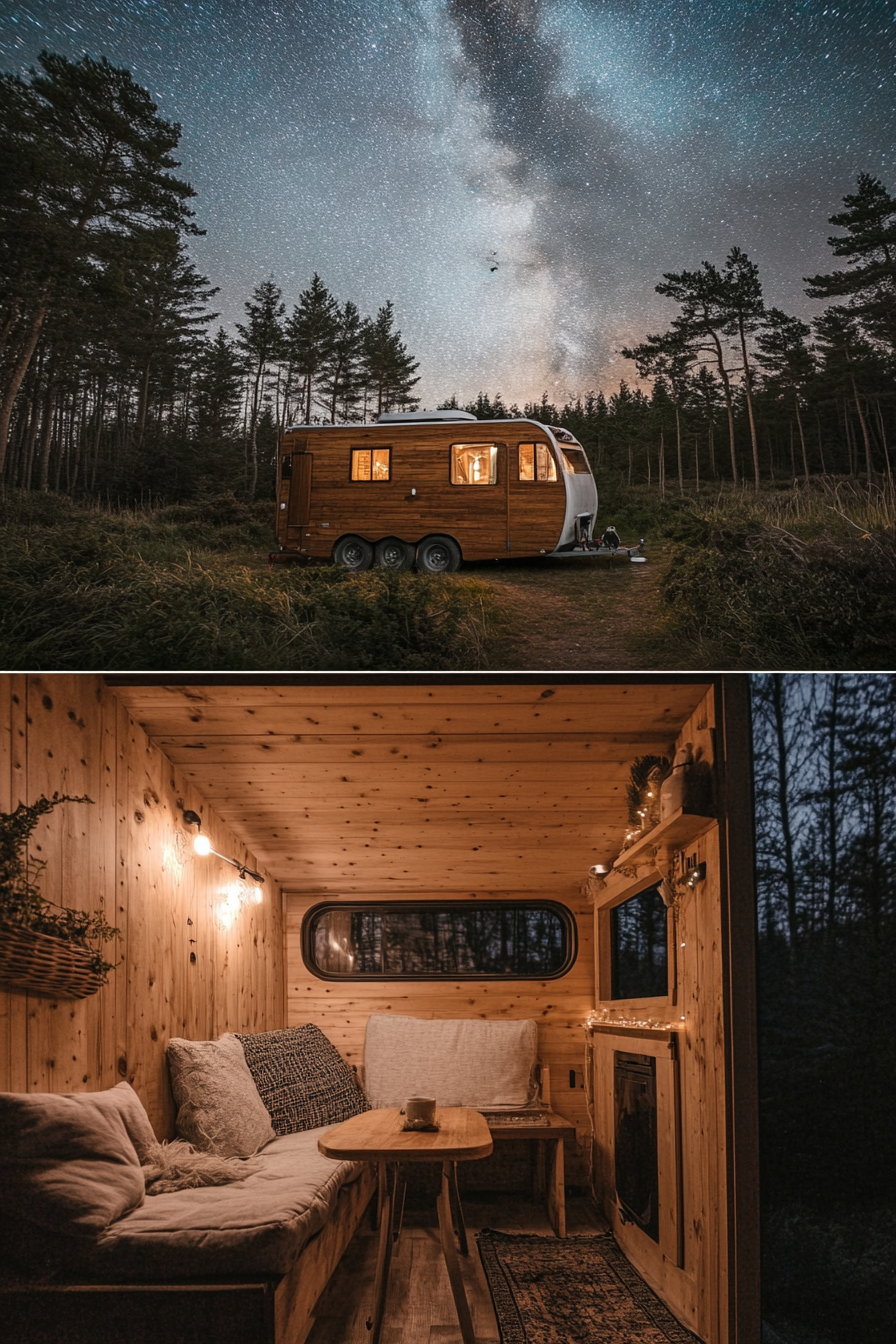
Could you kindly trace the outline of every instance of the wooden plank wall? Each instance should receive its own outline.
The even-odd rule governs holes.
[[[581,1078],[585,1063],[586,1041],[584,1023],[593,1004],[593,907],[572,883],[566,889],[545,891],[542,896],[568,906],[576,920],[579,942],[578,960],[565,976],[549,981],[506,981],[336,982],[320,980],[306,969],[301,955],[301,925],[306,912],[323,899],[339,899],[328,893],[286,893],[287,1017],[291,1027],[313,1021],[338,1047],[348,1062],[363,1067],[363,1044],[368,1015],[375,1012],[427,1018],[535,1019],[538,1023],[540,1059],[550,1067],[553,1108],[576,1124],[582,1153],[590,1149],[590,1125]],[[444,900],[470,898],[470,891],[368,893],[372,899]],[[476,891],[479,900],[536,899],[539,892]],[[584,1162],[577,1163],[571,1152],[572,1165],[568,1175],[572,1183],[584,1179]],[[577,1086],[569,1087],[570,1070],[578,1072]]]
[[[731,1026],[724,1019],[719,828],[715,825],[683,851],[691,862],[707,863],[706,880],[681,898],[676,917],[676,1004],[650,1010],[644,1016],[665,1018],[679,1027],[682,1211],[682,1265],[678,1265],[634,1225],[624,1227],[616,1215],[613,1176],[613,1048],[639,1052],[641,1042],[633,1031],[622,1048],[617,1037],[594,1033],[596,1156],[599,1200],[630,1260],[683,1321],[703,1339],[718,1344],[728,1341],[727,1280],[728,1231],[727,1226],[725,1037]],[[681,730],[678,743],[692,742],[701,760],[714,762],[715,722],[712,690]],[[671,856],[661,852],[657,865],[663,873]],[[610,1011],[624,1021],[627,1010]],[[595,917],[596,936],[601,925]]]
[[[98,676],[89,675],[4,675],[0,679],[0,810],[56,792],[90,796],[94,803],[58,807],[33,834],[31,852],[47,862],[41,885],[45,896],[63,905],[106,909],[108,921],[121,929],[120,963],[101,992],[82,1000],[53,1000],[18,992],[0,992],[0,1089],[16,1091],[92,1091],[128,1079],[139,1093],[160,1137],[173,1134],[173,1109],[163,1056],[170,1036],[209,1040],[228,1030],[268,1030],[284,1025],[282,903],[279,888],[268,879],[261,906],[244,906],[228,931],[215,916],[222,889],[237,873],[216,858],[196,859],[180,814],[184,806],[198,811],[214,848],[255,868],[255,859],[210,812],[198,792],[149,740]]]

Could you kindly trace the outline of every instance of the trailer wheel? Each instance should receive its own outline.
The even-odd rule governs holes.
[[[400,539],[393,537],[388,537],[377,542],[374,553],[374,563],[376,567],[396,571],[402,571],[410,567],[414,558],[414,548]]]
[[[333,549],[333,561],[337,565],[353,572],[359,572],[369,569],[372,563],[374,551],[372,545],[364,539],[354,535],[349,535],[339,539]]]
[[[461,559],[460,549],[451,538],[439,535],[433,535],[425,538],[418,544],[416,552],[416,564],[419,571],[431,574],[453,572],[458,569]]]

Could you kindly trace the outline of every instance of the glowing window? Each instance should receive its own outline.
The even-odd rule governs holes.
[[[495,484],[497,480],[497,465],[498,445],[493,443],[481,443],[477,444],[451,444],[451,482],[455,484],[468,485],[484,485]]]
[[[351,481],[388,481],[390,477],[390,456],[391,450],[387,448],[364,449],[354,448],[351,455]]]
[[[307,968],[318,978],[335,980],[554,979],[567,973],[577,957],[576,925],[568,908],[554,901],[441,901],[437,902],[350,902],[318,905],[307,912],[302,923],[302,953]]]
[[[519,444],[519,480],[524,481],[545,481],[554,482],[558,480],[557,465],[546,442]]]

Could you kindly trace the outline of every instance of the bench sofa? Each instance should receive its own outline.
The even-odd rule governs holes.
[[[206,1344],[302,1344],[313,1325],[313,1309],[358,1225],[376,1187],[373,1169],[364,1163],[334,1162],[319,1153],[316,1140],[333,1124],[368,1105],[329,1042],[329,1069],[341,1065],[344,1105],[327,1123],[288,1133],[289,1121],[280,1114],[289,1079],[278,1078],[248,1124],[244,1105],[241,1128],[230,1134],[226,1121],[209,1126],[210,1111],[180,1098],[179,1124],[195,1139],[198,1124],[211,1133],[211,1150],[222,1154],[256,1131],[266,1139],[259,1151],[248,1154],[242,1180],[146,1195],[147,1154],[159,1153],[149,1120],[135,1092],[125,1082],[100,1094],[0,1094],[0,1246],[4,1267],[0,1307],[6,1335],[21,1344],[82,1344],[127,1339],[129,1344]],[[237,1037],[213,1043],[180,1043],[190,1047],[220,1047],[233,1060]],[[333,1084],[324,1074],[309,1114],[327,1100],[322,1089]],[[252,1041],[290,1033],[266,1033]]]

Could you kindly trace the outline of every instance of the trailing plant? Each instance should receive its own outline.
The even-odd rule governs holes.
[[[102,911],[87,911],[61,907],[42,896],[36,881],[46,862],[28,855],[28,840],[40,819],[60,804],[68,802],[93,803],[89,797],[64,795],[55,792],[51,798],[42,795],[32,804],[19,804],[13,813],[0,813],[0,923],[7,923],[68,942],[84,948],[89,954],[91,969],[103,976],[116,965],[103,959],[103,945],[119,936],[119,930],[108,923]]]

